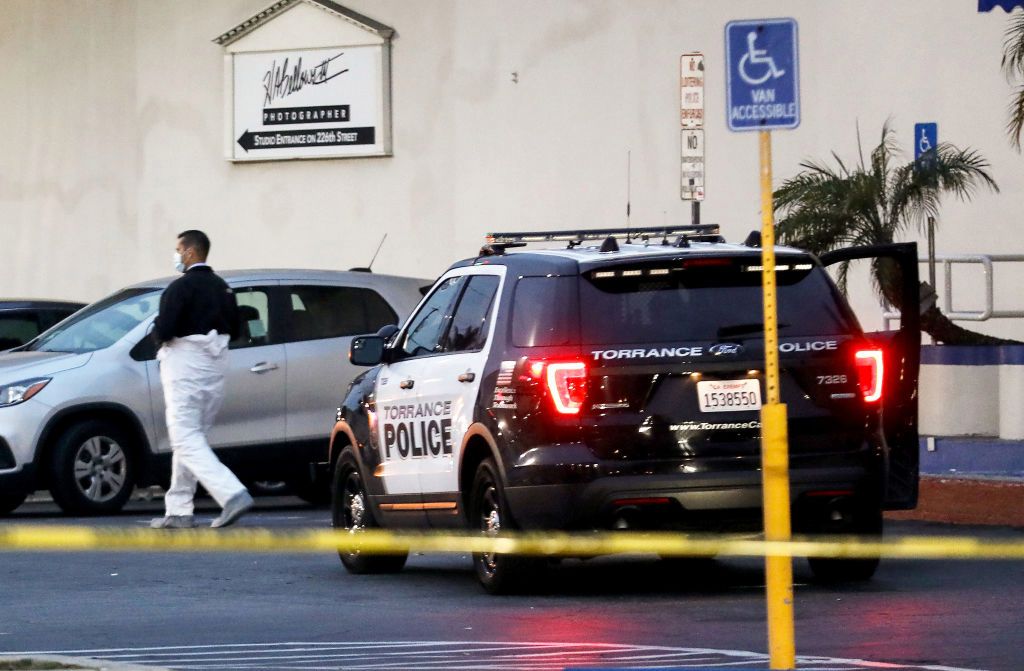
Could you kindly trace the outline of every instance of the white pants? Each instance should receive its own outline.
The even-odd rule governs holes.
[[[185,516],[193,514],[193,500],[199,482],[221,507],[233,496],[246,489],[230,470],[220,462],[212,450],[206,438],[224,398],[224,379],[228,362],[228,336],[211,331],[207,334],[176,338],[163,345],[157,355],[166,408],[166,420],[172,453],[172,467],[170,487],[165,496],[166,515]]]

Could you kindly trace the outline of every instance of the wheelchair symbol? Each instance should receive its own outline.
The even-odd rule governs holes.
[[[784,75],[785,71],[777,68],[772,57],[768,55],[766,50],[756,48],[757,32],[752,31],[747,34],[747,51],[740,60],[738,66],[739,75],[747,84],[755,86],[763,84],[771,78],[778,78]],[[767,66],[760,76],[751,76],[748,69],[752,66]]]
[[[926,133],[926,129],[922,128],[921,131],[921,136],[919,140],[919,154],[923,154],[932,149],[932,146]]]

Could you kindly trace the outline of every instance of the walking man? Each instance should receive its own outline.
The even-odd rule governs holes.
[[[201,231],[189,230],[179,234],[174,258],[175,270],[185,273],[169,285],[162,295],[153,335],[161,346],[157,354],[166,407],[166,419],[172,454],[171,483],[165,497],[166,516],[152,520],[152,528],[192,528],[196,486],[200,483],[222,508],[221,514],[211,523],[212,528],[231,525],[253,505],[253,499],[238,478],[216,457],[206,438],[223,400],[229,341],[238,335],[240,326],[236,299],[230,288],[206,263],[210,247],[209,238]]]

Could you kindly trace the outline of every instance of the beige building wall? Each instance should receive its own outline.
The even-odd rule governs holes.
[[[632,155],[632,223],[636,226],[689,223],[690,207],[679,199],[678,63],[681,52],[704,51],[707,69],[707,192],[702,221],[720,223],[728,239],[739,240],[759,225],[757,135],[729,133],[725,123],[723,33],[727,20],[768,16],[794,16],[800,25],[802,126],[774,134],[775,182],[795,173],[805,158],[825,159],[833,149],[853,160],[858,123],[867,148],[890,119],[910,157],[914,122],[938,121],[940,140],[973,147],[990,160],[1002,194],[981,193],[969,206],[949,201],[942,214],[938,251],[1024,253],[1024,235],[1017,219],[1024,205],[1024,157],[1011,149],[1004,133],[1010,89],[999,68],[1005,13],[978,14],[972,0],[753,1],[683,0],[349,0],[341,3],[397,30],[392,57],[393,157],[237,164],[224,160],[223,50],[210,40],[268,5],[268,0],[0,0],[0,130],[0,224],[4,266],[0,294],[94,299],[125,284],[169,273],[175,232],[197,226],[211,233],[216,267],[290,266],[337,269],[367,264],[383,233],[389,234],[374,270],[432,278],[455,259],[474,254],[487,230],[618,226],[625,223],[627,151]],[[1024,308],[1017,287],[1024,273],[998,275],[1000,308]],[[855,301],[871,327],[878,313],[863,275],[856,275]],[[988,324],[982,329],[1024,338],[1024,323]],[[980,304],[979,284],[963,280],[963,308]]]

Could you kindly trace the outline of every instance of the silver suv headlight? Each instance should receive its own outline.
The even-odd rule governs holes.
[[[50,382],[51,378],[33,378],[21,381],[4,385],[0,385],[0,407],[5,407],[15,405],[21,403],[30,399],[40,391]]]

